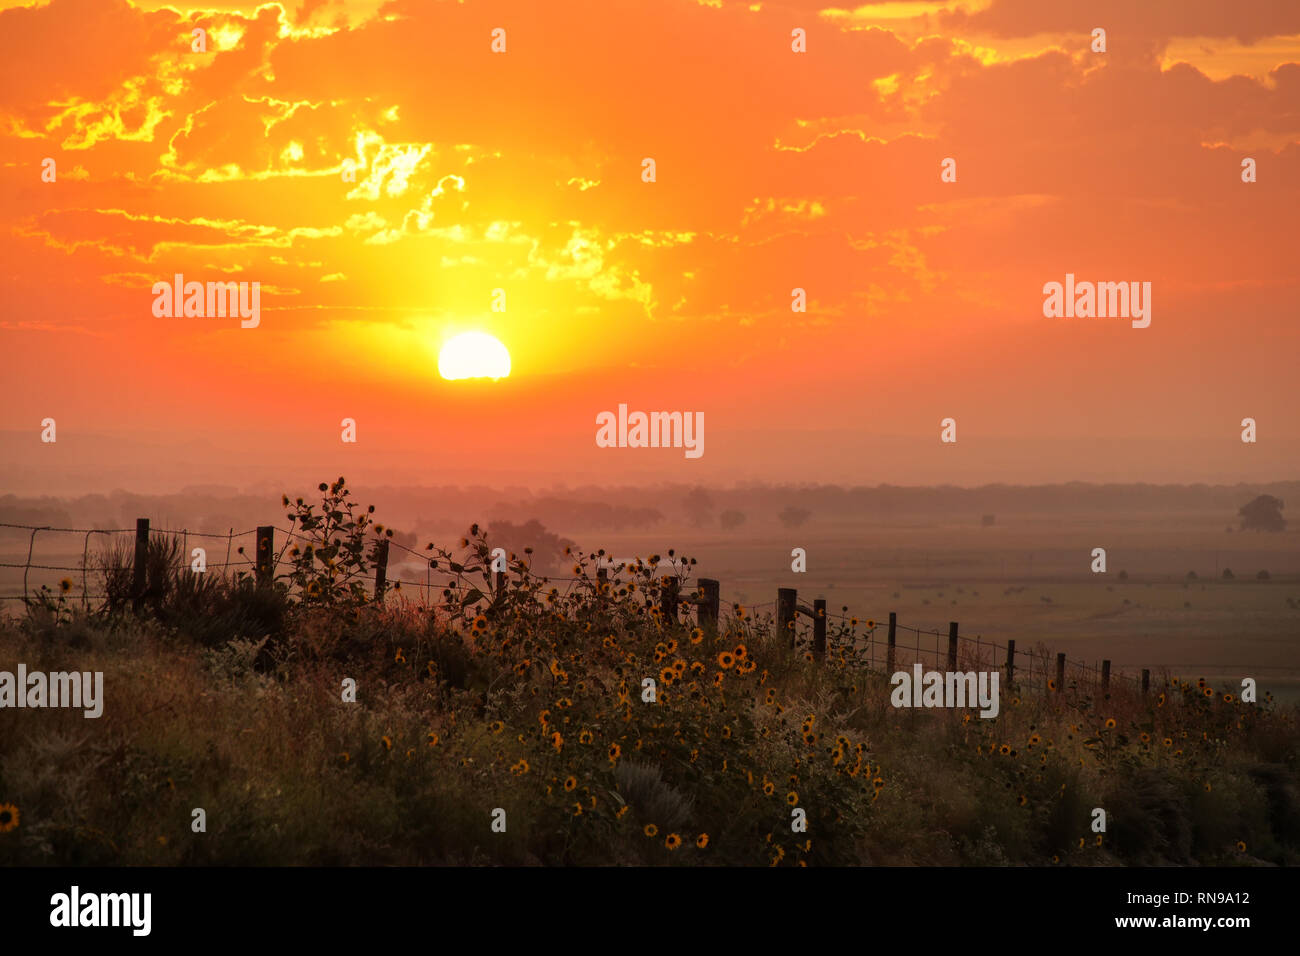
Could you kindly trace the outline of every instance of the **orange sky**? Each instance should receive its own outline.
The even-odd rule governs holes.
[[[0,490],[237,483],[317,468],[370,480],[676,481],[787,480],[852,482],[1251,481],[1294,478],[1299,458],[1297,220],[1300,209],[1300,3],[1191,0],[994,0],[824,4],[677,0],[204,3],[199,13],[178,4],[61,0],[29,7],[0,0]],[[619,407],[705,412],[705,455],[692,461],[679,450],[597,449],[595,415]],[[1070,272],[1082,280],[1152,282],[1152,326],[1138,330],[1122,319],[1044,319],[1042,286]],[[261,282],[261,326],[242,330],[236,318],[155,318],[151,286],[173,277]],[[447,383],[437,376],[437,349],[451,334],[476,328],[495,334],[512,352],[511,379]],[[958,444],[939,445],[939,420],[958,420]],[[358,445],[339,442],[341,418],[357,419]],[[1257,419],[1259,444],[1242,444],[1239,421]],[[56,446],[39,442],[44,417],[58,421]],[[1258,160],[1258,183],[1240,182],[1244,156]],[[790,312],[791,288],[807,289],[807,313]],[[939,181],[942,158],[958,160],[957,183]],[[194,27],[208,31],[209,53],[190,52]],[[1096,26],[1108,30],[1105,55],[1088,49]],[[807,30],[807,54],[791,52],[792,28]],[[490,51],[492,28],[506,29],[507,52]],[[360,163],[356,184],[341,181],[343,159]],[[657,182],[641,182],[642,158],[656,160]],[[41,182],[43,158],[56,159],[57,182]],[[490,311],[492,289],[506,290],[506,312]]]

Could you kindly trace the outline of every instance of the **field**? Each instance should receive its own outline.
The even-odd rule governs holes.
[[[567,584],[542,580],[514,561],[506,590],[490,601],[477,589],[490,550],[480,536],[437,552],[436,611],[429,613],[409,587],[379,603],[351,586],[366,577],[374,524],[346,516],[331,528],[297,523],[319,546],[287,553],[273,588],[179,574],[163,541],[150,548],[148,595],[138,613],[109,579],[111,610],[85,616],[59,591],[0,628],[0,669],[104,671],[106,706],[98,720],[67,710],[7,710],[0,746],[0,800],[18,821],[0,831],[0,863],[257,864],[482,864],[825,865],[870,864],[1094,865],[1141,864],[1289,865],[1300,861],[1297,712],[1261,679],[1258,701],[1240,700],[1240,676],[1289,668],[1288,561],[1265,537],[1229,535],[1220,557],[1244,569],[1266,562],[1274,579],[1179,583],[1193,550],[1174,532],[1131,531],[1169,551],[1128,549],[1118,533],[1108,577],[1071,574],[1070,530],[1051,533],[1067,545],[1033,552],[1034,574],[1018,577],[1020,548],[1036,538],[1013,528],[920,528],[808,535],[809,574],[782,576],[809,598],[822,586],[832,605],[868,603],[924,627],[959,620],[968,633],[1038,638],[1081,655],[1113,654],[1117,663],[1254,659],[1225,682],[1199,674],[1157,674],[1148,696],[1120,681],[1111,690],[1006,686],[995,719],[970,710],[895,708],[883,668],[854,663],[863,622],[832,620],[825,660],[776,640],[762,606],[791,536],[756,537],[747,547],[705,536],[684,549],[723,582],[724,606],[718,628],[668,620],[659,610],[660,571],[647,568],[600,585],[591,556],[568,555]],[[1186,610],[1185,627],[1156,624]],[[997,534],[1004,548],[980,549]]]

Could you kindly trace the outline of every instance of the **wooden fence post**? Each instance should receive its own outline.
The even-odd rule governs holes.
[[[776,607],[777,611],[776,621],[778,629],[778,637],[786,637],[792,649],[795,645],[795,631],[793,626],[796,614],[797,596],[797,589],[791,588],[779,588]]]
[[[897,617],[896,612],[890,611],[889,616],[887,646],[886,671],[886,676],[891,676],[894,672],[896,660],[896,635]]]
[[[1064,685],[1064,680],[1066,656],[1065,653],[1058,653],[1056,661],[1056,692],[1059,693],[1063,691]]]
[[[1102,663],[1101,679],[1103,691],[1108,691],[1110,684],[1111,661],[1105,658]]]
[[[1016,643],[1014,639],[1009,639],[1007,645],[1006,674],[1006,679],[1008,687],[1014,685],[1015,659],[1015,653]]]
[[[257,586],[262,587],[269,586],[272,580],[273,542],[274,532],[274,526],[258,526],[256,530],[255,561],[255,579]]]
[[[389,539],[381,538],[376,542],[374,556],[375,568],[374,601],[382,601],[386,590],[387,567],[389,552]]]
[[[814,599],[813,608],[814,613],[813,626],[813,653],[819,659],[824,658],[826,649],[827,632],[826,599]]]
[[[950,622],[948,640],[948,672],[956,672],[957,668],[958,650],[958,622]]]
[[[1143,668],[1141,674],[1141,690],[1143,695],[1148,695],[1150,683],[1150,670]]]
[[[147,587],[147,559],[149,538],[150,522],[149,518],[138,518],[136,524],[136,534],[134,554],[132,593],[132,604],[134,612],[139,610]]]
[[[701,578],[699,582],[702,593],[702,602],[698,607],[698,619],[701,627],[712,634],[717,632],[720,607],[720,581],[713,579]]]

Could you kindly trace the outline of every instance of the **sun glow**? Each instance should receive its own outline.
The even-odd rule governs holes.
[[[475,331],[460,334],[446,342],[440,351],[438,365],[440,375],[446,380],[456,380],[474,378],[485,378],[498,379],[508,377],[511,369],[511,360],[508,350],[498,339],[486,333]]]

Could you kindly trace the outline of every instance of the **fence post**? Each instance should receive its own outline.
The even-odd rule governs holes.
[[[701,628],[716,634],[720,608],[720,581],[713,579],[701,578],[699,582],[702,593],[702,602],[698,607],[698,620]]]
[[[1015,658],[1015,653],[1016,643],[1014,639],[1009,639],[1007,643],[1006,678],[1008,688],[1014,684]]]
[[[1056,692],[1059,693],[1063,692],[1066,656],[1065,653],[1058,653],[1056,661]]]
[[[661,589],[661,605],[664,628],[677,623],[678,617],[679,589],[680,581],[676,576],[665,576]]]
[[[149,538],[150,522],[149,518],[138,518],[136,524],[136,536],[134,554],[132,595],[134,612],[139,610],[147,587],[147,558]]]
[[[958,650],[958,622],[950,622],[948,638],[948,668],[949,672],[956,672],[957,668]]]
[[[795,631],[793,625],[796,613],[797,597],[797,589],[791,588],[778,588],[777,608],[777,617],[778,637],[783,636],[787,637],[791,648],[795,647]]]
[[[1102,662],[1101,680],[1103,691],[1109,691],[1110,679],[1111,661],[1105,658]]]
[[[889,616],[887,646],[886,675],[891,677],[894,672],[896,660],[896,635],[897,617],[896,612],[890,611]]]
[[[814,599],[813,608],[814,612],[813,629],[813,648],[814,654],[819,660],[825,657],[827,633],[826,599]]]
[[[262,587],[269,586],[272,579],[272,569],[274,526],[257,526],[256,534],[255,578],[257,586]]]
[[[1150,681],[1150,670],[1143,668],[1141,675],[1141,690],[1143,695],[1147,695],[1149,691]]]
[[[383,601],[386,588],[387,567],[389,552],[389,539],[381,538],[376,541],[373,558],[375,564],[374,601]]]

